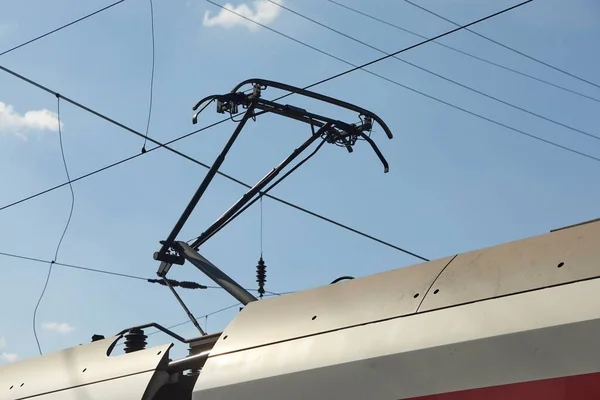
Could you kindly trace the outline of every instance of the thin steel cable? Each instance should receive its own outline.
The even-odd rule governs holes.
[[[242,304],[238,302],[238,303],[231,305],[203,315],[195,318],[199,319],[206,318],[215,315],[239,306]],[[170,330],[187,324],[191,322],[188,318],[186,321],[172,325],[166,328]],[[160,329],[149,333],[146,335],[150,336],[156,334],[161,333]]]
[[[233,308],[241,306],[243,304],[238,302],[229,306],[216,310],[200,316],[195,316],[196,319],[206,319],[206,326],[207,328],[208,317],[227,311]],[[170,330],[190,323],[192,321],[188,320],[178,323],[165,327],[166,329]],[[152,336],[161,333],[165,333],[160,330],[156,330],[145,334],[148,336]],[[124,345],[124,341],[116,344],[115,347]],[[209,332],[206,328],[204,332]]]
[[[536,62],[557,71],[583,82],[587,83],[600,89],[600,85],[578,76],[558,67],[555,66],[541,60],[500,42],[489,37],[474,31],[470,29],[465,29],[465,30],[480,37],[497,45]],[[459,24],[445,17],[413,2],[409,0],[403,0],[407,3],[441,19],[442,19],[456,26],[460,26]]]
[[[37,312],[48,286],[54,264],[58,258],[58,256],[62,243],[71,221],[73,213],[75,201],[75,197],[72,184],[69,184],[71,199],[69,215],[66,223],[56,248],[54,258],[49,264],[49,268],[43,288],[34,310],[32,320],[33,332],[40,355],[42,355],[42,351],[37,332],[36,323]],[[65,156],[62,135],[60,104],[60,96],[57,94],[57,110],[58,130],[60,147],[63,164],[67,178],[70,182],[70,176]]]
[[[399,61],[432,75],[470,91],[520,111],[554,124],[600,141],[600,136],[598,136],[583,130],[542,115],[522,107],[496,97],[455,80],[398,57],[394,56],[393,58]],[[364,46],[383,54],[390,54],[379,48],[329,26],[290,8],[271,0],[266,0],[269,2],[299,17],[304,19]]]
[[[146,278],[139,276],[121,273],[105,270],[92,268],[71,264],[62,263],[54,261],[53,266],[59,266],[67,268],[80,270],[84,271],[109,275],[117,277],[138,280],[148,282],[150,278]],[[48,260],[4,252],[0,252],[0,256],[14,258],[26,261],[31,261],[39,263],[48,264],[52,263],[52,260]],[[293,293],[291,292],[281,292],[283,293],[268,291],[265,292],[275,296],[280,296],[284,294]],[[212,285],[202,285],[209,289],[214,289],[223,290],[223,287]],[[252,291],[258,291],[255,289],[245,288],[245,290]]]
[[[600,99],[582,93],[534,76],[492,61],[490,60],[456,48],[440,42],[434,41],[433,43],[466,56],[499,68],[522,76],[527,78],[547,85],[570,93],[596,102],[600,104]],[[325,0],[331,3],[350,11],[375,21],[393,28],[418,37],[423,39],[427,39],[427,37],[418,33],[377,17],[333,0]]]
[[[86,15],[68,23],[50,31],[38,36],[18,45],[8,49],[0,53],[0,56],[2,56],[39,40],[45,37],[55,33],[75,24],[80,22],[93,16],[109,9],[119,4],[124,2],[126,0],[119,0],[107,6]]]
[[[104,270],[85,267],[79,266],[77,265],[54,262],[54,266],[59,266],[91,272],[104,274],[111,275],[119,277],[140,280],[147,281],[147,279],[139,276],[131,275],[120,273]],[[51,262],[51,260],[45,260],[37,258],[3,252],[0,252],[0,256],[15,258],[28,261],[32,261],[46,264]]]
[[[345,72],[315,83],[320,84],[353,71],[360,69],[369,74],[377,77],[395,85],[406,89],[430,99],[461,111],[523,135],[569,152],[600,162],[599,158],[537,136],[474,112],[420,91],[389,78],[366,69],[364,69],[364,66],[370,65],[378,61],[392,57],[406,50],[436,39],[432,38],[427,41],[423,41],[416,45],[410,46],[402,50],[389,54],[371,62],[359,66],[317,48],[318,52],[329,56],[337,60],[340,60],[346,64],[356,66]],[[209,0],[204,0],[210,3],[214,4],[223,9],[284,37],[289,38],[295,42],[305,46],[314,50],[314,47],[297,39],[291,37],[241,14],[233,10],[217,4]],[[534,0],[530,0],[509,8],[511,9],[530,2]],[[462,26],[456,30],[458,30],[474,23]],[[437,38],[446,34],[436,36]]]
[[[150,7],[151,29],[151,38],[152,52],[151,71],[150,88],[149,99],[149,106],[147,122],[144,141],[141,152],[144,153],[148,150],[145,148],[149,132],[150,125],[152,113],[153,101],[154,78],[155,72],[155,37],[154,20],[154,16],[153,1],[149,0]]]
[[[225,307],[201,316],[193,316],[198,319],[206,318],[206,327],[207,325],[207,320],[209,316],[215,315],[241,305],[241,303],[237,303],[230,306]],[[191,322],[191,319],[186,320],[186,321],[168,326],[166,328],[167,330],[171,330],[178,327],[185,325]],[[145,334],[149,337],[161,333],[165,333],[160,330],[156,330]],[[115,347],[124,346],[124,341],[116,344]],[[204,332],[209,332],[206,328]]]
[[[242,305],[242,303],[238,303],[225,307],[209,313],[199,316],[194,316],[198,319],[206,318],[220,313]],[[170,330],[190,323],[192,321],[188,320],[166,327],[166,329]],[[149,336],[156,334],[161,333],[160,329],[147,334]],[[266,296],[273,295],[271,292],[264,291],[269,294]],[[293,293],[291,292],[285,292],[281,294]],[[280,293],[275,295],[281,295]]]

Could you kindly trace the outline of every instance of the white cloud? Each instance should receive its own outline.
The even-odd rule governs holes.
[[[233,13],[234,12],[255,21],[266,25],[272,22],[278,17],[281,12],[281,8],[274,4],[266,0],[255,0],[252,7],[244,3],[237,6],[227,3],[223,7],[228,10],[222,9],[215,16],[211,16],[209,11],[204,12],[203,25],[207,27],[222,27],[228,29],[236,27],[245,27],[252,31],[258,30],[259,26]],[[282,4],[281,0],[277,1]]]
[[[0,102],[0,133],[11,133],[23,138],[26,138],[27,133],[34,131],[58,131],[58,121],[57,114],[45,109],[28,111],[21,115],[10,105]]]
[[[6,362],[13,362],[17,360],[18,359],[18,355],[14,353],[2,352],[0,352],[0,359]],[[4,337],[0,337],[0,350],[4,350],[6,348],[7,344],[6,340]]]
[[[42,327],[47,330],[53,331],[59,333],[64,334],[72,332],[75,328],[69,324],[65,322],[65,323],[52,322],[42,323]]]
[[[11,362],[15,362],[18,359],[18,355],[14,353],[11,353],[3,352],[1,353],[0,354],[0,358],[5,361],[11,363]]]

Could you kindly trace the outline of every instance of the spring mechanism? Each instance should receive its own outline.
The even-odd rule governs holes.
[[[264,262],[262,256],[261,256],[258,262],[258,264],[256,268],[256,275],[258,286],[258,292],[260,296],[261,300],[262,299],[265,293],[264,287],[266,282],[266,267],[267,267]]]
[[[125,336],[125,345],[124,352],[129,353],[145,349],[147,336],[145,335],[143,330],[139,328],[132,328]]]

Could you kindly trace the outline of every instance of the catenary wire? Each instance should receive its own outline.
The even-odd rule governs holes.
[[[481,18],[438,35],[414,44],[397,51],[357,66],[317,82],[305,88],[306,89],[325,83],[358,70],[380,62],[394,56],[421,46],[469,27],[493,18],[500,15],[508,12],[532,2],[534,0],[527,0],[517,4]],[[232,10],[223,7],[209,0],[205,0],[231,12]],[[266,25],[265,28],[270,29]]]
[[[119,4],[124,2],[126,0],[119,0],[107,6],[86,15],[70,22],[57,28],[38,36],[2,52],[0,52],[0,56],[2,56],[20,48],[30,44],[34,42],[68,27],[87,19],[93,16],[109,9]]]
[[[377,63],[388,58],[438,39],[470,26],[474,25],[529,3],[534,0],[528,0],[521,3],[484,17],[465,25],[402,49],[398,51],[371,61],[366,63],[361,66],[357,66],[314,83],[304,88],[304,90],[321,84],[353,72],[364,67]],[[299,210],[303,211],[311,215],[365,237],[410,255],[416,256],[415,254],[406,250],[342,224],[329,218],[327,218],[286,201],[276,198],[269,194],[268,197]],[[143,136],[142,134],[81,104],[76,103],[80,108],[139,136]],[[49,89],[0,65],[0,69],[45,91],[52,93]],[[153,139],[148,139],[158,146],[148,151],[158,148],[164,147],[198,164],[208,168],[205,164],[199,162]],[[35,195],[0,208],[0,211],[63,186],[64,184],[47,190],[42,193]],[[115,163],[109,166],[101,168],[102,171],[135,158],[142,154],[139,154]],[[176,139],[170,142],[170,143],[209,128],[205,127]],[[250,186],[234,178],[230,177],[228,178],[249,188]],[[215,126],[229,119],[224,119],[208,127]],[[289,93],[279,98],[280,99],[293,94]],[[101,171],[99,170],[86,175],[88,176]],[[211,3],[222,8],[224,7],[212,2]],[[418,255],[417,258],[424,259]],[[220,175],[225,175],[219,172]]]
[[[395,85],[411,91],[435,101],[456,109],[499,126],[506,128],[520,134],[572,153],[600,162],[600,158],[568,147],[543,138],[484,116],[469,110],[420,91],[377,73],[364,69],[364,66],[372,64],[378,60],[386,59],[402,52],[403,50],[389,54],[374,61],[360,65],[356,65],[352,63],[322,50],[319,49],[315,50],[337,60],[340,60],[346,64],[355,66],[344,73],[338,74],[317,83],[319,84],[353,71],[360,69],[369,74],[377,77]],[[258,22],[235,11],[215,3],[211,0],[204,0],[240,17],[245,19],[273,32],[296,42],[309,48],[316,49],[310,45]],[[406,48],[404,49],[414,48],[415,44]],[[522,5],[532,1],[530,0],[524,3],[519,3]],[[422,44],[428,41],[423,41]],[[433,37],[430,41],[435,39]]]
[[[32,320],[33,332],[40,355],[42,355],[42,351],[37,332],[36,323],[37,312],[45,294],[48,286],[54,263],[55,265],[64,238],[70,225],[73,213],[75,201],[75,197],[72,184],[69,184],[71,198],[69,215],[64,227],[63,231],[58,242],[53,260],[50,261],[48,271],[42,291],[39,297],[33,312]],[[68,166],[66,161],[63,143],[61,122],[60,101],[60,97],[57,96],[57,114],[58,132],[60,148],[64,169],[68,180],[70,181],[70,176]]]
[[[465,30],[497,45],[545,66],[569,76],[578,80],[589,84],[598,88],[600,88],[600,85],[583,78],[553,65],[536,58],[514,48],[504,44],[496,40],[489,38],[489,37],[474,31],[470,29],[465,29]],[[443,16],[428,9],[409,0],[403,0],[407,3],[423,11],[435,16],[448,22],[456,26],[460,26],[459,24]]]
[[[600,136],[598,136],[572,126],[544,116],[532,111],[496,97],[457,81],[418,65],[398,57],[394,56],[393,58],[399,61],[451,83],[470,91],[500,103],[512,108],[536,117],[570,130],[595,139],[600,141]],[[272,0],[266,0],[269,2],[299,17],[304,19],[364,46],[383,54],[390,54],[379,48],[336,29]]]
[[[144,153],[148,150],[145,148],[149,131],[152,113],[153,101],[154,82],[155,68],[155,39],[154,16],[154,12],[153,1],[149,0],[150,9],[151,31],[151,46],[152,50],[151,63],[151,74],[149,96],[149,105],[147,122],[144,141],[141,152]]]
[[[441,42],[434,41],[435,44],[443,47],[466,56],[488,64],[522,76],[547,85],[596,102],[600,103],[600,99],[579,92],[540,78],[503,65],[490,60],[445,44]],[[331,3],[350,11],[375,21],[393,28],[418,37],[423,39],[427,39],[427,37],[418,33],[377,17],[344,4],[338,2],[334,0],[325,0]]]

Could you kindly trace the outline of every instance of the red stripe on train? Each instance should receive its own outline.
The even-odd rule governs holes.
[[[446,393],[413,398],[410,400],[527,400],[583,400],[600,399],[600,373],[589,374],[526,382],[497,386]]]

